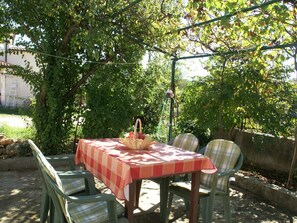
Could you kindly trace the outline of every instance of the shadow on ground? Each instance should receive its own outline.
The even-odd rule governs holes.
[[[41,196],[41,181],[39,180],[39,176],[36,171],[32,171],[18,172],[14,171],[12,172],[1,172],[0,183],[0,189],[1,187],[0,196],[0,222],[35,222],[39,222],[39,212]]]
[[[24,171],[0,171],[0,223],[30,223],[39,222],[39,214],[41,194],[41,182],[37,170],[28,170]],[[231,200],[232,222],[236,223],[241,222],[251,222],[255,223],[272,222],[297,222],[297,215],[286,211],[266,202],[250,193],[233,186],[231,194]],[[144,181],[141,191],[140,205],[140,209],[135,210],[136,223],[159,223],[159,189],[158,184],[151,181]],[[183,204],[183,200],[175,197],[174,203],[169,215],[170,223],[174,222],[179,223],[188,221],[187,215],[184,210]],[[214,222],[225,222],[223,216],[223,206],[219,199],[215,206],[214,215]],[[105,188],[104,185],[97,182],[97,187],[108,193],[110,192]]]

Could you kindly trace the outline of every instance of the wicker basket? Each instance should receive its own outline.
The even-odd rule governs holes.
[[[154,142],[150,136],[148,135],[143,135],[146,137],[143,139],[136,138],[137,134],[137,128],[139,123],[139,133],[142,134],[142,124],[140,119],[137,119],[134,126],[134,131],[133,138],[126,137],[124,138],[120,138],[120,142],[130,149],[139,150],[141,150],[148,149],[150,145],[154,144]]]

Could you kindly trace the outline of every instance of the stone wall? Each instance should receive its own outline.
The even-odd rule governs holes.
[[[15,157],[23,157],[32,156],[31,150],[27,140],[15,140],[10,138],[6,138],[5,135],[6,134],[0,133],[0,159],[3,159]]]
[[[244,155],[244,162],[250,163],[267,170],[274,170],[284,172],[289,172],[292,160],[294,149],[295,144],[294,140],[290,139],[283,138],[279,138],[272,136],[258,133],[254,133],[237,130],[234,130],[229,137],[224,138],[229,138],[237,144],[239,145]]]

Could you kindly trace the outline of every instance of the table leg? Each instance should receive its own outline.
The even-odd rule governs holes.
[[[142,180],[137,180],[136,183],[136,188],[135,203],[135,208],[138,208],[139,206],[139,201],[141,188],[142,184]]]
[[[126,216],[128,219],[129,223],[134,223],[134,214],[133,216],[135,200],[136,185],[136,181],[131,181],[133,182],[129,184],[129,201],[126,200],[125,202]]]
[[[163,223],[167,223],[168,221],[168,190],[170,178],[168,177],[164,178],[162,178],[160,184],[160,214],[161,222]]]
[[[200,172],[193,172],[192,175],[191,191],[190,200],[189,220],[189,223],[193,223],[197,221],[197,213],[199,202],[199,196],[200,178],[200,173],[202,172],[198,171]]]

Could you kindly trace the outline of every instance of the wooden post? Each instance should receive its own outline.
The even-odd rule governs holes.
[[[287,187],[289,187],[291,185],[294,174],[295,166],[296,166],[297,156],[297,127],[296,125],[295,132],[295,144],[293,156],[291,165],[290,169],[287,183]]]

